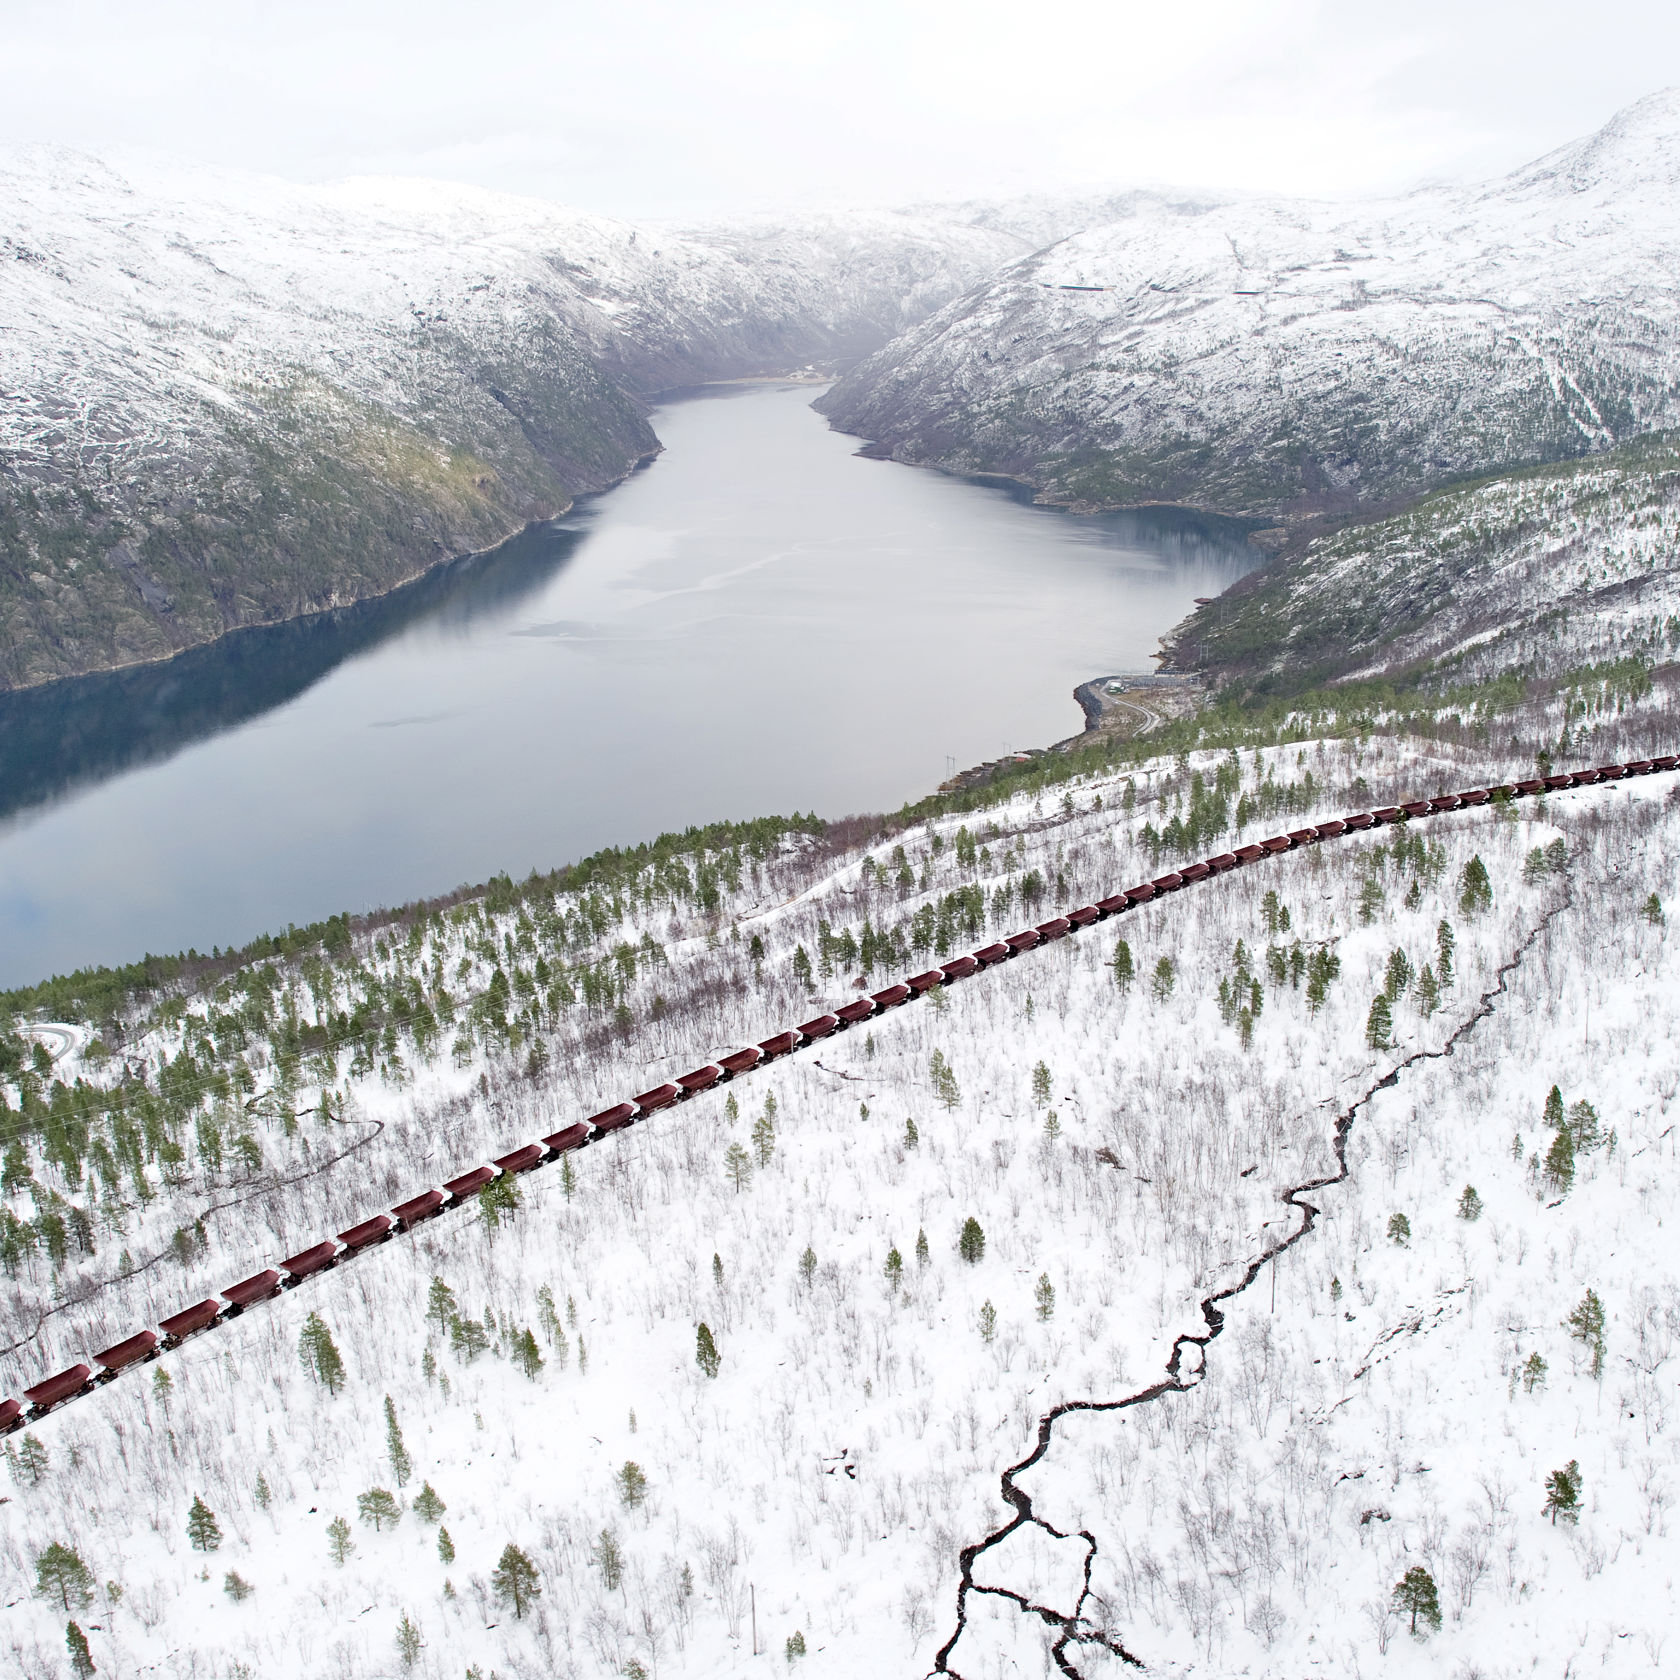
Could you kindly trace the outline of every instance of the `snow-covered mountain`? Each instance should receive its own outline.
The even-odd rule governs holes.
[[[1393,200],[1352,204],[1250,199],[1183,216],[1162,205],[1073,236],[1010,265],[851,371],[822,401],[834,424],[887,446],[898,459],[1019,475],[1051,500],[1089,506],[1173,500],[1266,516],[1367,504],[1490,467],[1579,456],[1680,417],[1680,94],[1662,92],[1633,105],[1596,134],[1484,186],[1427,189]]]
[[[366,179],[309,187],[254,176],[26,147],[0,156],[0,547],[0,688],[166,654],[240,624],[272,620],[385,590],[443,556],[483,546],[616,480],[658,448],[641,398],[661,387],[852,357],[874,347],[1026,247],[1021,236],[945,218],[868,212],[687,230],[623,224],[539,201],[437,182]]]

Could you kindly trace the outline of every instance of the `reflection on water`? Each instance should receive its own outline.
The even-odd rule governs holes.
[[[263,929],[433,893],[507,869],[516,874],[687,824],[777,811],[894,809],[965,765],[1075,732],[1081,721],[1070,690],[1101,671],[1148,667],[1158,639],[1200,595],[1217,594],[1259,560],[1233,525],[1169,510],[1081,518],[1033,507],[1022,491],[860,458],[809,409],[809,389],[746,386],[672,403],[654,416],[667,453],[616,490],[488,555],[453,564],[379,601],[270,629],[246,631],[167,663],[0,699],[0,985],[155,950],[240,942]]]

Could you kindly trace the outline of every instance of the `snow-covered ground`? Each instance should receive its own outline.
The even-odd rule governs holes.
[[[83,1557],[99,1590],[78,1617],[103,1673],[396,1674],[403,1617],[420,1631],[415,1673],[702,1675],[787,1670],[823,1675],[925,1672],[958,1627],[959,1556],[1009,1519],[998,1485],[1060,1403],[1117,1400],[1161,1382],[1176,1337],[1206,1333],[1200,1306],[1299,1224],[1282,1192],[1335,1173],[1335,1120],[1404,1060],[1457,1039],[1451,1057],[1414,1061],[1354,1115],[1346,1185],[1312,1193],[1319,1224],[1235,1300],[1199,1383],[1138,1408],[1062,1416],[1024,1480],[1039,1525],[980,1555],[949,1667],[969,1677],[1042,1672],[1061,1627],[1003,1594],[1079,1619],[1065,1660],[1087,1675],[1121,1670],[1093,1633],[1168,1672],[1359,1673],[1377,1663],[1515,1676],[1567,1646],[1573,1672],[1657,1664],[1670,1628],[1663,1512],[1673,1484],[1668,1353],[1677,1300],[1659,1229],[1673,1215],[1672,1055],[1652,1024],[1676,984],[1668,938],[1643,907],[1668,891],[1679,814],[1665,777],[1425,823],[1405,846],[1383,831],[1252,868],[1045,948],[633,1128],[524,1180],[517,1212],[449,1215],[224,1326],[33,1427],[48,1466],[16,1457],[0,1537],[13,1660],[31,1676],[65,1669],[65,1611],[33,1593],[35,1560],[55,1540]],[[29,1378],[422,1185],[845,995],[855,954],[810,996],[789,971],[816,928],[914,931],[917,908],[983,885],[980,931],[958,930],[955,950],[1155,872],[1138,835],[1189,807],[1193,772],[1210,791],[1229,754],[1209,751],[1104,775],[858,845],[788,841],[701,912],[627,890],[599,949],[658,926],[667,954],[631,987],[628,1037],[564,1018],[542,1027],[549,1068],[475,1044],[331,1079],[362,1150],[290,1189],[271,1184],[326,1152],[322,1120],[252,1102],[260,1171],[186,1163],[81,1191],[32,1151],[36,1197],[80,1194],[102,1221],[94,1257],[23,1260],[6,1306],[14,1338],[43,1296],[65,1304],[5,1365]],[[1453,748],[1377,736],[1241,752],[1233,794],[1273,803],[1249,837],[1408,788],[1466,785],[1512,769]],[[362,967],[455,972],[469,949],[523,971],[526,905],[354,953]],[[1615,1137],[1586,1153],[1566,1195],[1529,1162],[1549,1149],[1541,1111],[1552,1083]],[[1381,1607],[1413,1562],[1439,1582],[1444,1627],[1417,1645]],[[529,1555],[543,1590],[520,1617],[497,1600],[489,1579],[509,1543]],[[326,1321],[347,1371],[335,1395],[304,1371],[298,1341],[309,1313]],[[1541,1516],[1544,1476],[1576,1460],[1585,1480],[1578,1527]],[[1605,1305],[1603,1374],[1562,1324],[1590,1287]],[[121,1048],[136,1063],[179,1053],[183,1022],[155,1019]],[[1399,949],[1393,1049],[1370,1048],[1366,1023]],[[357,1521],[357,1496],[383,1487],[408,1506],[394,1530]],[[185,1522],[201,1496],[223,1533],[214,1555],[190,1549]],[[245,1205],[204,1219],[204,1247],[148,1257],[217,1201]],[[425,1482],[445,1501],[452,1563],[413,1502]],[[1424,968],[1441,981],[1440,923],[1452,925],[1452,977],[1426,1017]],[[1480,857],[1492,907],[1461,905],[1463,869]],[[388,1395],[413,1465],[400,1481],[388,1450]],[[433,1278],[453,1291],[456,1329],[427,1316]],[[1305,980],[1315,951],[1340,959],[1317,1004]],[[356,1549],[335,1565],[327,1525],[343,1517]],[[722,1356],[713,1378],[695,1360],[702,1321]],[[1531,1393],[1510,1374],[1537,1351],[1548,1369]],[[256,1098],[273,1089],[274,1064],[251,1052]],[[1110,964],[1123,937],[1136,977],[1122,989]],[[970,1217],[986,1239],[972,1263],[957,1248]],[[1474,1223],[1454,1215],[1466,1182],[1484,1205]],[[1048,887],[1037,913],[1019,908],[1034,871]],[[518,1356],[528,1329],[544,1365],[528,1376]],[[626,1500],[625,1464],[646,1476],[646,1498]],[[1562,839],[1566,869],[1530,862]]]

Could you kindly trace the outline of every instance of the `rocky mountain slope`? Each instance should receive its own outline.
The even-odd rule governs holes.
[[[901,460],[1018,475],[1049,499],[1085,507],[1172,500],[1268,517],[1373,504],[1492,467],[1581,456],[1680,418],[1680,314],[1674,277],[1680,189],[1680,95],[1664,92],[1628,108],[1600,131],[1498,181],[1355,205],[1252,199],[1185,216],[1152,209],[1065,239],[1004,269],[851,371],[822,401],[835,425],[881,443]]]
[[[0,188],[10,211],[0,250],[0,688],[162,656],[241,624],[274,620],[386,590],[444,556],[487,545],[619,478],[658,449],[642,398],[656,388],[860,355],[1026,247],[1021,236],[949,219],[870,213],[690,230],[630,226],[537,201],[438,183],[370,180],[306,187],[260,178],[25,147],[0,156]]]

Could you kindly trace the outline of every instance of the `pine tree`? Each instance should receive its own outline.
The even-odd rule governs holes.
[[[1409,960],[1402,949],[1397,948],[1390,954],[1385,971],[1384,994],[1391,1004],[1399,999],[1411,984],[1413,976]]]
[[[1390,1240],[1398,1245],[1405,1245],[1410,1239],[1411,1233],[1408,1216],[1398,1212],[1391,1215],[1387,1228],[1387,1234]]]
[[[1032,1096],[1035,1107],[1043,1107],[1048,1103],[1051,1093],[1051,1074],[1046,1063],[1041,1060],[1035,1066],[1032,1076]]]
[[[356,1550],[352,1537],[352,1531],[348,1522],[341,1516],[337,1516],[329,1524],[327,1530],[330,1557],[336,1566],[343,1567],[348,1558]]]
[[[1135,964],[1128,942],[1122,938],[1117,943],[1111,963],[1115,984],[1120,991],[1127,992],[1135,981]]]
[[[512,1359],[526,1377],[534,1381],[543,1369],[544,1363],[536,1338],[528,1327],[515,1334],[512,1344]]]
[[[1157,1002],[1163,1003],[1170,999],[1176,983],[1176,968],[1171,958],[1164,955],[1158,960],[1153,971],[1151,983],[1152,995]]]
[[[817,1257],[812,1247],[808,1245],[800,1258],[799,1269],[802,1281],[808,1289],[811,1285],[817,1265]]]
[[[413,1509],[418,1518],[425,1523],[437,1523],[448,1508],[427,1480],[413,1502]]]
[[[50,1455],[44,1444],[31,1433],[26,1433],[19,1448],[18,1461],[22,1470],[29,1475],[31,1485],[38,1485],[43,1475],[50,1466]]]
[[[802,1631],[797,1630],[785,1641],[785,1658],[790,1668],[798,1658],[804,1657],[807,1653],[806,1643]]]
[[[1454,984],[1454,970],[1453,961],[1455,945],[1453,930],[1449,922],[1442,920],[1437,927],[1437,969],[1439,981],[1443,988]]]
[[[1409,1613],[1411,1618],[1410,1630],[1415,1636],[1421,1619],[1429,1630],[1439,1631],[1442,1620],[1436,1583],[1427,1569],[1415,1565],[1409,1568],[1393,1590],[1393,1606],[1403,1614]]]
[[[167,1370],[160,1365],[154,1368],[153,1377],[153,1395],[164,1415],[168,1417],[173,1388],[173,1380]]]
[[[1483,1203],[1474,1187],[1466,1184],[1457,1204],[1457,1214],[1460,1219],[1469,1222],[1473,1222],[1479,1219],[1483,1211]]]
[[[447,1528],[439,1527],[437,1541],[437,1550],[440,1561],[446,1566],[452,1565],[456,1558],[456,1549]]]
[[[1488,873],[1478,854],[1465,864],[1460,877],[1459,907],[1461,914],[1473,917],[1491,908],[1494,899]]]
[[[86,1680],[96,1672],[86,1636],[81,1628],[72,1620],[66,1626],[66,1644],[70,1659],[72,1672],[77,1680]]]
[[[1432,966],[1426,963],[1420,972],[1417,981],[1417,1009],[1426,1020],[1437,1011],[1440,1005],[1440,989]]]
[[[399,1657],[404,1669],[414,1668],[424,1644],[419,1628],[405,1611],[400,1621],[396,1636],[396,1643]]]
[[[43,1597],[59,1599],[61,1609],[66,1612],[87,1606],[93,1599],[94,1579],[92,1572],[74,1549],[59,1542],[52,1542],[36,1558],[36,1591]]]
[[[203,1552],[212,1552],[218,1549],[223,1538],[216,1517],[200,1497],[195,1495],[189,1511],[186,1529],[192,1549]]]
[[[635,1461],[626,1461],[614,1478],[622,1504],[628,1509],[637,1509],[645,1502],[648,1491],[648,1483],[646,1475]]]
[[[1368,875],[1362,880],[1358,901],[1358,912],[1361,925],[1370,925],[1383,908],[1385,898],[1381,884],[1375,875]]]
[[[1366,1030],[1366,1042],[1369,1049],[1384,1050],[1390,1047],[1392,1036],[1392,1018],[1388,999],[1380,993],[1373,1000],[1368,1016]]]
[[[542,1593],[536,1568],[527,1555],[511,1542],[504,1549],[497,1567],[491,1574],[490,1583],[499,1601],[513,1608],[517,1619],[522,1617],[527,1606]]]
[[[458,1315],[451,1319],[449,1327],[451,1348],[463,1362],[469,1364],[489,1347],[489,1339],[483,1324],[470,1316]]]
[[[545,1284],[539,1287],[536,1295],[539,1311],[539,1323],[544,1327],[545,1335],[551,1347],[564,1340],[564,1332],[558,1315],[552,1289]]]
[[[267,1512],[272,1502],[272,1492],[264,1474],[259,1472],[254,1489],[255,1501],[259,1508]]]
[[[399,1523],[402,1513],[402,1505],[390,1491],[380,1488],[373,1488],[358,1496],[358,1513],[361,1521],[374,1527],[378,1533],[387,1525],[394,1527]]]
[[[334,1395],[345,1382],[344,1365],[328,1326],[318,1313],[311,1311],[300,1334],[299,1351],[303,1368]]]
[[[1279,919],[1280,903],[1276,891],[1269,888],[1262,898],[1261,911],[1268,933],[1274,935],[1279,931]]]
[[[753,1169],[751,1157],[738,1141],[732,1141],[725,1153],[724,1160],[725,1170],[738,1195],[750,1181]]]
[[[235,1571],[230,1571],[224,1577],[224,1592],[235,1603],[241,1603],[255,1592],[255,1587]]]
[[[1572,1338],[1588,1347],[1592,1353],[1592,1375],[1596,1379],[1602,1375],[1605,1352],[1605,1317],[1602,1301],[1590,1287],[1580,1303],[1567,1317],[1564,1323]]]
[[[919,1147],[919,1132],[913,1118],[907,1118],[904,1145],[907,1150]]]
[[[919,1228],[915,1249],[915,1254],[919,1268],[925,1268],[930,1262],[931,1257],[929,1244],[926,1236],[925,1229]]]
[[[385,1395],[384,1406],[387,1430],[387,1449],[394,1479],[399,1488],[404,1487],[412,1472],[412,1461],[406,1450],[401,1430],[399,1426],[392,1397]]]
[[[1661,927],[1665,925],[1665,916],[1660,896],[1653,891],[1642,906],[1642,913],[1650,925]]]
[[[792,960],[792,970],[794,978],[801,990],[808,994],[811,990],[813,983],[813,974],[811,962],[803,944],[798,944]]]
[[[441,1331],[447,1327],[451,1319],[457,1315],[458,1308],[454,1292],[441,1277],[434,1276],[429,1287],[426,1318],[430,1321],[435,1321]]]
[[[758,1165],[762,1168],[768,1166],[774,1153],[776,1140],[775,1128],[771,1117],[767,1112],[756,1120],[752,1129],[752,1142]]]
[[[717,1378],[721,1367],[721,1356],[712,1333],[708,1325],[701,1321],[697,1330],[697,1342],[696,1361],[699,1367],[708,1378]]]
[[[960,1092],[954,1073],[940,1050],[935,1048],[930,1059],[930,1078],[936,1098],[948,1111],[953,1110],[960,1101]]]
[[[1548,1514],[1554,1527],[1560,1517],[1568,1524],[1578,1524],[1581,1506],[1582,1480],[1577,1461],[1571,1460],[1564,1469],[1550,1473],[1545,1480],[1546,1498],[1543,1507],[1543,1514]]]
[[[1338,1276],[1333,1275],[1329,1287],[1331,1299],[1333,1304],[1339,1303],[1343,1295],[1343,1289]]]
[[[892,1291],[896,1292],[902,1283],[904,1268],[902,1257],[896,1246],[891,1246],[884,1265],[884,1275]]]
[[[989,1345],[995,1340],[997,1324],[997,1315],[994,1307],[988,1298],[983,1304],[979,1313],[978,1324],[983,1343]]]
[[[1035,1289],[1035,1297],[1037,1317],[1042,1322],[1048,1322],[1053,1318],[1056,1298],[1054,1288],[1046,1272],[1040,1276]]]
[[[1570,1106],[1566,1122],[1576,1153],[1589,1153],[1603,1142],[1603,1136],[1596,1111],[1590,1103],[1583,1099]]]
[[[1536,1350],[1529,1357],[1522,1367],[1521,1375],[1524,1391],[1531,1394],[1539,1387],[1544,1385],[1548,1369],[1547,1363]]]
[[[970,1215],[965,1221],[960,1231],[958,1247],[960,1256],[966,1263],[976,1264],[983,1258],[985,1250],[985,1236],[979,1221]]]
[[[1547,1178],[1560,1194],[1567,1193],[1572,1187],[1576,1169],[1574,1141],[1567,1127],[1561,1127],[1554,1135],[1545,1158],[1544,1169]]]
[[[617,1590],[622,1581],[624,1565],[623,1556],[615,1535],[611,1529],[602,1529],[592,1552],[592,1560],[601,1571],[603,1586],[608,1592]]]
[[[1565,1118],[1564,1102],[1560,1088],[1555,1084],[1548,1093],[1543,1110],[1543,1121],[1546,1127],[1556,1130],[1563,1127]]]

